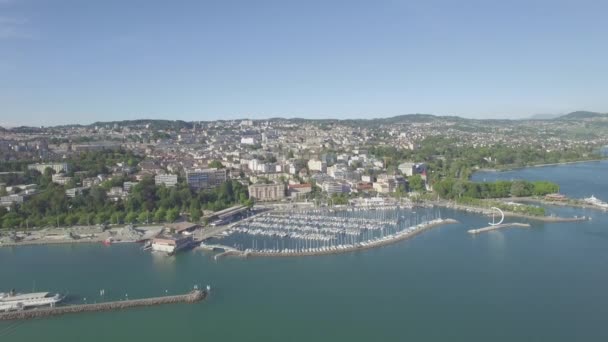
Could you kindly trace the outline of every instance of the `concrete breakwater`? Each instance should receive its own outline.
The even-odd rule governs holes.
[[[473,229],[466,231],[471,234],[476,234],[480,233],[487,232],[504,228],[512,227],[529,228],[531,224],[523,223],[505,223],[503,224],[495,225],[477,229]]]
[[[363,244],[343,246],[343,248],[334,247],[334,249],[320,250],[308,252],[306,251],[298,251],[285,253],[275,252],[277,253],[253,251],[241,252],[247,257],[286,257],[309,256],[313,256],[335,254],[344,253],[380,247],[398,242],[412,237],[432,228],[448,224],[460,223],[456,220],[452,219],[443,219],[441,220],[435,220],[426,224],[422,224],[419,228],[413,231],[398,233],[390,237],[384,239],[372,240],[363,245]]]
[[[205,299],[207,295],[207,291],[199,290],[194,290],[185,294],[168,296],[108,302],[102,303],[71,305],[50,307],[0,313],[0,320],[21,320],[47,317],[73,313],[97,312],[106,311],[120,310],[137,307],[152,306],[165,304],[186,303],[194,303]]]

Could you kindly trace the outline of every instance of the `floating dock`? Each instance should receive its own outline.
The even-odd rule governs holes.
[[[494,225],[478,229],[472,229],[467,231],[468,233],[473,234],[477,234],[496,230],[504,228],[512,227],[529,228],[531,224],[525,223],[503,223],[505,224]]]
[[[165,304],[186,303],[195,303],[204,300],[208,293],[203,290],[194,290],[186,294],[178,295],[118,301],[90,304],[69,305],[25,310],[0,313],[0,320],[22,320],[48,317],[66,314],[75,313],[95,312],[121,310],[130,308],[161,305]]]

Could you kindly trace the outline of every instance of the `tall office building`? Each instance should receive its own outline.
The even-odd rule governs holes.
[[[192,188],[196,190],[205,189],[211,189],[216,187],[227,181],[227,170],[225,169],[209,168],[211,169],[202,169],[190,170],[186,171],[186,178],[188,185]]]

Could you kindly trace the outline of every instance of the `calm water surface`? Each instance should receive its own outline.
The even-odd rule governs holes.
[[[250,341],[541,341],[608,341],[608,216],[600,211],[566,208],[549,208],[553,212],[565,215],[587,215],[593,218],[591,222],[548,224],[533,223],[533,229],[508,229],[472,237],[465,230],[486,225],[488,217],[445,210],[442,215],[460,220],[461,224],[441,227],[393,245],[363,252],[330,256],[295,258],[223,259],[216,262],[207,254],[194,250],[169,259],[141,251],[137,245],[38,246],[0,249],[0,289],[39,289],[69,292],[75,302],[99,300],[99,289],[105,289],[108,299],[132,298],[188,291],[195,284],[212,284],[213,290],[207,301],[193,305],[184,304],[124,311],[65,316],[24,322],[0,322],[0,341],[121,341],[129,338],[150,341],[197,341],[201,340]],[[550,179],[560,183],[564,193],[576,197],[594,195],[608,199],[608,163],[601,162],[474,175],[476,179]]]

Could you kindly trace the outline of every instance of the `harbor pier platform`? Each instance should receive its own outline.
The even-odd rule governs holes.
[[[486,227],[477,229],[473,229],[466,231],[470,234],[477,234],[496,230],[504,228],[512,227],[529,228],[531,224],[525,223],[502,223],[504,224],[493,225]]]
[[[180,303],[195,303],[204,300],[208,293],[204,290],[197,289],[185,294],[179,295],[156,297],[108,302],[91,304],[84,304],[60,306],[12,311],[0,313],[0,320],[22,320],[48,317],[73,313],[97,312],[108,311],[121,310],[130,308]]]

